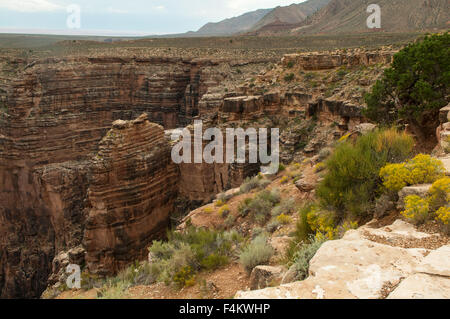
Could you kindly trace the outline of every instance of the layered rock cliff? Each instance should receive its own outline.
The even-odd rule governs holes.
[[[153,239],[161,237],[167,229],[170,215],[173,209],[178,187],[177,183],[178,171],[170,156],[170,147],[164,136],[164,131],[161,126],[149,122],[145,114],[135,120],[128,122],[119,120],[113,123],[113,128],[100,143],[100,150],[93,160],[91,168],[91,181],[87,196],[88,204],[84,238],[83,242],[86,250],[86,263],[90,272],[104,275],[113,273],[133,260],[140,259],[144,256],[145,249]]]
[[[278,69],[261,74],[261,81],[245,87],[237,87],[233,74],[245,77],[245,71],[251,61],[235,63],[209,60],[153,57],[82,57],[52,58],[33,61],[17,58],[0,60],[0,229],[0,297],[38,297],[47,286],[49,276],[52,284],[59,279],[61,260],[75,248],[83,247],[87,254],[77,253],[77,259],[87,266],[89,271],[103,275],[114,273],[126,264],[144,256],[147,245],[164,231],[172,212],[210,201],[217,193],[240,185],[246,177],[258,172],[259,164],[183,164],[176,166],[171,162],[169,141],[164,136],[164,129],[187,125],[199,117],[207,121],[205,127],[218,126],[224,129],[237,123],[246,127],[277,127],[276,119],[285,118],[290,121],[281,135],[282,160],[289,163],[301,149],[302,154],[316,151],[362,121],[359,105],[334,99],[324,99],[321,95],[301,89],[266,90],[274,83],[264,83],[264,78],[274,76]],[[298,59],[306,61],[305,69],[322,70],[323,61]],[[311,131],[313,122],[329,125],[336,121],[337,127]],[[138,116],[147,112],[147,118]]]
[[[180,175],[178,169],[170,163],[170,149],[163,130],[189,124],[199,112],[199,101],[211,86],[215,86],[227,77],[223,70],[229,68],[228,61],[217,62],[205,59],[184,59],[180,58],[107,56],[93,57],[74,57],[33,60],[18,58],[0,58],[0,297],[38,297],[47,286],[47,279],[52,271],[52,261],[57,255],[84,244],[86,249],[86,263],[91,270],[100,274],[112,273],[127,263],[141,256],[145,246],[167,226],[170,213],[179,194],[190,200],[189,191],[178,192],[179,188],[194,189],[199,185],[176,183]],[[145,111],[150,121],[160,124],[165,128],[141,120],[116,126],[107,134],[114,121],[135,119]],[[223,189],[223,184],[196,194],[195,199],[202,202]],[[209,169],[198,168],[206,186],[209,182]]]

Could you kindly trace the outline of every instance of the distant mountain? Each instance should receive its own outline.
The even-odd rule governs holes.
[[[304,21],[310,16],[328,4],[331,0],[310,0],[297,4],[293,4],[289,6],[280,6],[275,8],[268,13],[252,27],[250,33],[257,35],[267,35],[292,29]]]
[[[260,9],[255,11],[246,13],[237,17],[230,18],[216,23],[208,23],[202,27],[196,32],[189,32],[189,36],[223,36],[236,34],[248,31],[259,21],[267,14],[273,10],[271,9]]]
[[[449,29],[450,25],[450,0],[320,0],[309,0],[304,2],[287,6],[281,6],[271,9],[261,9],[215,23],[208,23],[195,32],[189,32],[181,34],[166,35],[156,37],[199,37],[241,35],[239,34],[265,36],[284,35],[354,33],[361,33],[373,31],[392,32],[404,32]],[[378,4],[381,8],[381,29],[368,29],[366,22],[369,15],[366,8],[371,4]]]
[[[369,32],[366,22],[369,15],[366,11],[368,6],[373,3],[378,4],[381,8],[381,31],[392,32],[422,31],[436,29],[444,29],[450,27],[450,0],[378,0],[374,2],[373,0],[331,0],[328,4],[319,11],[304,21],[300,27],[291,29],[290,33],[299,34],[318,34],[341,33]]]

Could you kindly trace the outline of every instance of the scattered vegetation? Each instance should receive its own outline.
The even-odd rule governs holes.
[[[222,206],[219,210],[219,215],[223,218],[227,218],[229,216],[230,212],[230,207],[227,205]]]
[[[279,205],[276,206],[272,209],[271,214],[274,217],[276,217],[282,214],[288,215],[294,212],[295,208],[295,201],[291,198],[283,200],[282,200]]]
[[[155,241],[149,250],[152,257],[152,262],[148,267],[151,279],[169,284],[175,284],[180,287],[192,284],[196,273],[202,269],[213,270],[227,264],[232,253],[232,249],[233,245],[238,245],[242,240],[238,233],[233,231],[229,232],[223,232],[214,230],[198,229],[191,226],[184,233],[176,232],[169,232],[167,242]]]
[[[430,210],[428,201],[416,195],[410,195],[405,198],[405,211],[401,212],[405,219],[412,223],[417,224],[415,225],[421,224],[427,220],[429,216],[429,212]]]
[[[298,250],[295,254],[293,258],[294,259],[293,264],[294,269],[295,267],[296,273],[296,280],[300,281],[305,279],[308,277],[309,269],[309,264],[311,260],[326,240],[324,239],[312,238],[310,242],[304,243],[300,246]]]
[[[243,249],[239,256],[240,262],[244,267],[249,274],[253,269],[255,267],[259,265],[264,265],[268,263],[270,259],[274,254],[274,250],[272,246],[268,243],[268,239],[266,235],[262,234],[257,237],[251,241],[249,245]]]
[[[214,209],[210,206],[208,206],[204,208],[203,211],[204,212],[209,214],[214,212]]]
[[[450,201],[450,177],[444,177],[434,182],[429,192],[429,199],[428,199],[431,209],[436,210],[447,205]]]
[[[288,183],[289,179],[289,177],[287,176],[283,176],[280,181],[281,184],[285,184]]]
[[[290,216],[286,215],[283,212],[282,214],[276,217],[276,221],[283,225],[286,225],[291,223],[292,222],[292,218]]]
[[[444,225],[444,229],[448,223],[448,215],[450,199],[450,177],[444,177],[434,182],[425,198],[415,195],[408,196],[404,199],[405,205],[405,210],[400,213],[407,221],[417,225],[421,224],[433,218]]]
[[[284,81],[287,82],[291,82],[295,79],[295,75],[294,73],[290,73],[286,75],[285,74]]]
[[[260,192],[253,198],[248,198],[241,202],[238,208],[240,214],[244,217],[250,215],[253,220],[258,222],[259,224],[264,225],[267,221],[270,216],[272,210],[275,205],[279,203],[281,199],[280,194],[278,189],[270,190],[264,190]]]
[[[380,171],[380,177],[382,178],[384,187],[389,191],[396,193],[406,186],[410,185],[419,184],[432,183],[444,176],[444,167],[442,162],[428,155],[420,154],[405,163],[394,164],[390,164],[384,167]]]
[[[257,175],[257,176],[251,178],[247,178],[241,186],[240,188],[240,192],[243,193],[248,193],[253,190],[256,189],[263,189],[267,187],[270,183],[270,180],[261,175]]]
[[[446,206],[448,207],[441,207],[436,213],[436,220],[442,224],[444,232],[446,232],[449,236],[450,234],[450,223],[449,225],[450,217],[450,207]]]
[[[222,200],[223,199],[218,199],[215,204],[217,207],[221,207],[225,205],[226,201]]]

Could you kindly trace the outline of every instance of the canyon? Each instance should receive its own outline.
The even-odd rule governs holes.
[[[273,70],[268,67],[274,58],[263,59],[256,57],[244,60],[158,56],[131,56],[119,55],[94,55],[33,59],[4,56],[0,58],[0,214],[0,298],[38,298],[48,285],[58,282],[66,259],[86,267],[91,273],[103,276],[113,274],[131,262],[144,258],[151,240],[163,237],[172,217],[185,214],[194,208],[209,202],[219,193],[242,184],[243,180],[259,172],[259,165],[243,164],[174,164],[170,157],[172,142],[166,133],[175,128],[190,126],[194,119],[202,119],[206,128],[216,126],[222,129],[238,125],[264,127],[277,116],[300,122],[317,121],[319,126],[328,126],[326,133],[311,132],[311,138],[304,149],[298,150],[295,146],[305,135],[300,131],[294,134],[289,126],[281,132],[281,158],[286,162],[301,154],[314,153],[331,141],[327,134],[337,137],[362,123],[361,106],[354,100],[326,98],[315,89],[272,87]],[[335,70],[340,67],[356,67],[390,63],[393,51],[370,52],[301,54],[287,56],[274,68],[281,68],[292,60],[305,71]]]

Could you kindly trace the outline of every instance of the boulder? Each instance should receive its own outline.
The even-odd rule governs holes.
[[[239,194],[240,192],[240,188],[235,188],[228,190],[223,193],[218,194],[216,195],[216,199],[221,199],[221,197],[224,197],[225,199],[229,199]]]
[[[450,104],[448,104],[448,105],[440,109],[439,119],[440,119],[441,124],[448,122],[450,122]]]
[[[377,125],[370,123],[363,123],[358,125],[357,125],[354,130],[358,133],[362,135],[364,135],[370,132],[371,132],[377,128]]]
[[[113,122],[112,125],[113,128],[119,130],[125,129],[129,124],[127,121],[121,120],[117,120]]]
[[[407,196],[416,195],[425,198],[432,185],[433,184],[424,184],[420,185],[417,185],[405,187],[399,192],[399,200],[397,204],[397,208],[401,210],[405,209],[405,203],[404,201]]]
[[[271,286],[279,284],[281,282],[285,269],[279,266],[278,267],[268,266],[257,266],[252,270],[250,278],[250,289],[253,290],[262,289]]]
[[[403,280],[400,284],[386,299],[450,299],[450,278],[441,277],[437,276],[433,276],[426,274],[417,273]]]
[[[446,173],[447,176],[450,176],[450,154],[449,156],[437,158],[444,164],[444,166]]]
[[[296,268],[294,265],[289,268],[289,269],[284,275],[282,279],[281,284],[286,284],[291,283],[296,281],[297,275],[298,273]]]
[[[305,192],[309,192],[315,189],[316,185],[317,185],[317,181],[315,181],[308,179],[304,178],[299,180],[295,183],[295,185],[300,191]]]
[[[84,264],[85,260],[85,255],[86,251],[81,245],[77,247],[69,250],[68,253],[68,257],[71,264],[82,265]]]
[[[276,253],[275,255],[278,256],[283,256],[287,250],[291,241],[291,238],[287,236],[283,236],[279,237],[275,236],[270,239],[270,245],[275,249]]]
[[[386,195],[382,195],[381,197],[376,200],[374,211],[374,216],[377,220],[384,216],[391,211],[395,209],[395,204],[391,199],[390,197]]]

